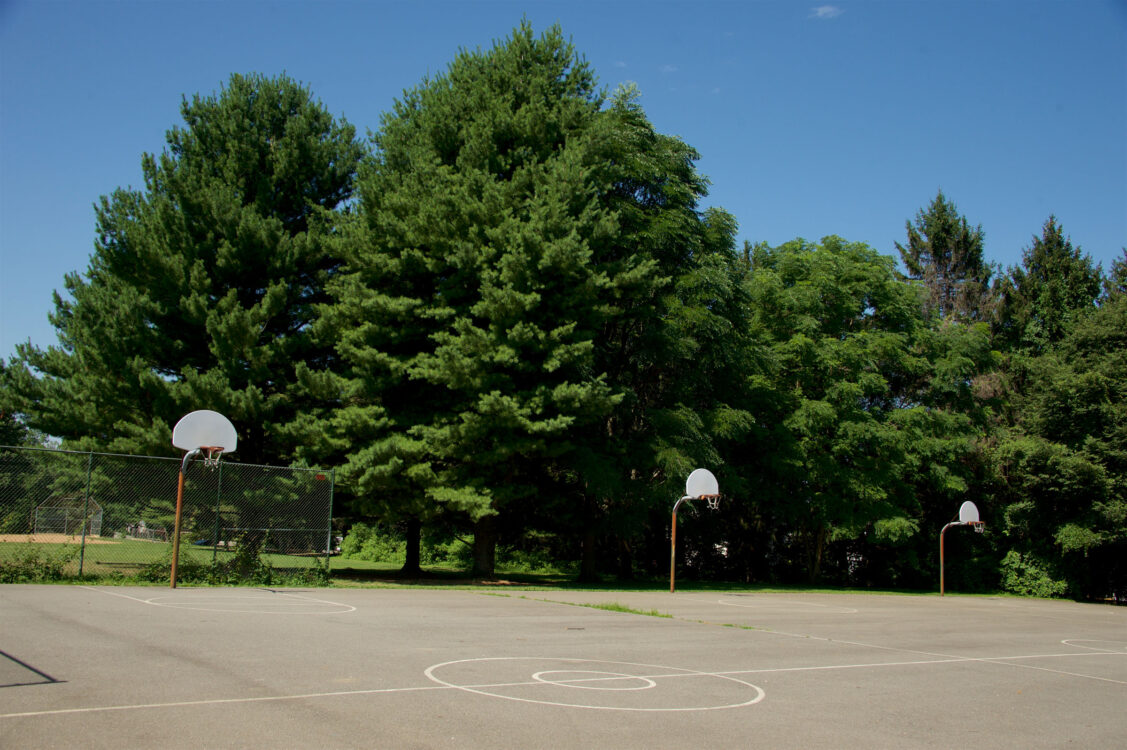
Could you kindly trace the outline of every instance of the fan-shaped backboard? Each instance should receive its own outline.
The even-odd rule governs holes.
[[[175,447],[188,451],[203,447],[218,447],[227,453],[235,451],[237,444],[237,436],[233,424],[222,414],[209,410],[198,410],[190,413],[181,418],[173,428],[172,443]]]
[[[976,523],[980,522],[979,512],[975,504],[971,501],[967,501],[962,504],[959,513],[959,521],[964,524],[969,523]]]
[[[691,497],[699,497],[715,495],[719,494],[718,484],[716,479],[712,473],[706,469],[697,469],[690,474],[686,482],[686,496]]]

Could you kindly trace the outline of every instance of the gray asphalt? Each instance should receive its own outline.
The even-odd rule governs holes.
[[[1122,747],[1127,733],[1127,608],[1007,598],[859,595],[328,589],[185,589],[0,585],[0,748],[552,748],[999,748]],[[578,606],[602,604],[672,615],[659,617]]]

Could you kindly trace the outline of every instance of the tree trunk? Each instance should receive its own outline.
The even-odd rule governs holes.
[[[495,555],[498,531],[497,530],[496,516],[490,515],[482,518],[475,523],[474,528],[473,559],[472,576],[482,578],[493,578],[495,571]]]
[[[634,576],[633,553],[627,540],[623,539],[619,539],[617,543],[619,548],[617,576],[622,580],[633,580]]]
[[[820,569],[826,540],[828,533],[828,528],[824,525],[819,525],[814,535],[814,538],[810,547],[809,560],[809,579],[811,583],[816,582],[820,575]]]
[[[580,569],[578,580],[584,582],[594,582],[599,581],[598,568],[597,542],[594,525],[589,523],[583,530]]]
[[[421,520],[416,517],[410,517],[407,521],[405,544],[405,562],[400,572],[409,575],[421,575],[420,559],[421,537]]]

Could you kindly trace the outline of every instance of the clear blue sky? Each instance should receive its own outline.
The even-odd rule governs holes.
[[[984,227],[988,260],[1013,265],[1052,213],[1075,243],[1107,268],[1127,243],[1127,3],[1122,0],[833,0],[829,2],[638,2],[630,0],[511,2],[211,1],[0,0],[0,357],[8,358],[17,342],[56,343],[47,315],[66,272],[86,270],[94,239],[93,203],[118,187],[141,185],[141,153],[161,151],[166,130],[179,122],[181,96],[216,92],[233,72],[285,73],[309,86],[318,99],[366,133],[404,90],[445,67],[460,48],[489,47],[527,17],[538,31],[558,21],[608,89],[628,80],[638,83],[648,115],[661,132],[680,136],[702,154],[698,168],[713,181],[708,203],[729,209],[741,223],[741,239],[771,243],[836,234],[893,255],[909,220],[942,189],[970,222]]]

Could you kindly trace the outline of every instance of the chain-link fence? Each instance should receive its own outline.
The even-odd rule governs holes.
[[[180,459],[0,446],[0,574],[7,566],[9,575],[0,580],[15,580],[11,572],[19,566],[53,569],[58,576],[105,576],[157,580],[170,568]],[[332,471],[240,464],[224,460],[215,468],[193,460],[185,474],[179,560],[180,579],[232,583],[248,578],[258,582],[295,571],[317,571],[326,576],[333,543],[330,520],[335,476]]]

